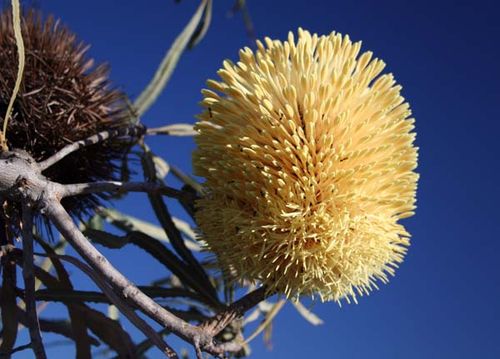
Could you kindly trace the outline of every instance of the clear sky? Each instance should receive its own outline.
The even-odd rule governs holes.
[[[274,326],[272,351],[267,350],[259,337],[253,344],[255,358],[500,358],[500,239],[499,182],[500,78],[499,49],[500,33],[499,8],[496,1],[434,1],[312,0],[304,1],[282,0],[248,0],[249,6],[258,37],[285,39],[287,32],[302,27],[321,34],[336,31],[350,35],[353,40],[363,40],[363,48],[384,59],[400,84],[416,118],[417,143],[420,148],[418,204],[417,215],[404,223],[412,234],[412,243],[405,261],[391,282],[369,296],[361,298],[358,305],[315,304],[313,309],[326,323],[316,328],[308,324],[288,305],[278,317]],[[84,40],[93,45],[89,53],[98,60],[110,62],[112,81],[134,98],[149,80],[169,45],[188,20],[198,2],[185,0],[178,4],[171,0],[89,0],[83,1],[54,0],[37,2],[41,9],[55,14]],[[200,109],[197,105],[205,80],[213,76],[225,58],[237,59],[238,49],[249,44],[240,14],[232,18],[226,16],[234,1],[215,0],[213,22],[207,36],[197,48],[185,54],[164,94],[143,120],[151,126],[179,122],[192,122]],[[110,252],[110,259],[134,280],[140,281],[152,276],[160,277],[162,268],[135,251]],[[190,153],[194,146],[190,139],[172,139],[164,137],[149,140],[153,149],[175,165],[190,172]],[[116,204],[119,209],[146,219],[152,219],[145,200],[135,195],[131,200]],[[49,350],[50,358],[66,358],[74,355],[65,346]],[[76,286],[88,287],[88,282],[76,280]],[[78,274],[72,268],[72,274],[78,280]]]

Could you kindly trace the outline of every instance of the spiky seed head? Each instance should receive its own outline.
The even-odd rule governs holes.
[[[25,150],[38,161],[47,158],[69,143],[85,138],[100,131],[125,125],[128,117],[123,94],[116,90],[110,88],[107,66],[95,66],[93,60],[87,57],[88,46],[78,40],[74,34],[51,16],[44,20],[41,14],[29,9],[22,18],[21,24],[26,56],[25,70],[20,92],[17,97],[7,131],[8,148],[16,148]],[[121,141],[109,141],[104,143],[83,149],[69,156],[45,172],[50,179],[62,183],[78,183],[99,180],[117,179],[118,161],[122,160],[128,145]],[[18,58],[10,11],[4,11],[0,16],[0,116],[4,116],[17,75]],[[99,196],[87,195],[76,199],[66,198],[63,203],[72,215],[79,217],[89,213],[99,202]]]
[[[266,38],[265,43],[257,42],[257,51],[242,49],[237,64],[227,61],[219,72],[220,81],[209,80],[202,104],[205,110],[199,117],[193,162],[195,173],[205,178],[206,196],[198,201],[196,218],[209,250],[215,253],[223,269],[240,280],[260,281],[271,290],[283,293],[287,296],[317,295],[323,300],[348,301],[372,290],[378,280],[385,282],[403,258],[409,243],[409,234],[398,221],[413,214],[418,175],[414,172],[417,162],[417,149],[414,145],[414,122],[392,74],[382,74],[384,63],[369,52],[360,53],[361,43],[335,33],[322,37],[299,29],[297,42],[291,32],[286,42]]]

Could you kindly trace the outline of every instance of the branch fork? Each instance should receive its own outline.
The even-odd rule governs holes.
[[[45,161],[37,163],[26,153],[17,151],[5,152],[0,158],[0,196],[20,203],[23,208],[23,237],[25,249],[24,257],[27,307],[27,313],[30,317],[30,331],[33,347],[37,358],[45,358],[39,334],[38,320],[34,308],[34,288],[30,282],[33,278],[32,225],[33,210],[37,210],[50,220],[59,231],[80,255],[90,266],[92,270],[102,281],[94,279],[99,286],[108,286],[113,292],[107,294],[110,300],[133,320],[141,324],[140,328],[147,336],[153,329],[146,323],[137,319],[132,313],[136,308],[162,326],[195,346],[199,358],[202,351],[221,357],[227,352],[236,352],[242,349],[242,343],[237,342],[219,343],[214,339],[227,325],[268,296],[265,288],[258,289],[221,311],[213,318],[199,326],[195,326],[176,316],[151,299],[126,278],[92,245],[75,224],[60,202],[61,198],[92,192],[104,192],[131,191],[165,195],[179,199],[184,197],[183,192],[152,182],[143,183],[137,182],[119,182],[115,181],[65,185],[51,181],[41,173],[67,155],[85,146],[94,144],[114,136],[119,136],[143,134],[144,130],[131,129],[109,131],[92,136],[88,139],[76,142],[66,147]],[[156,340],[157,345],[168,357],[175,358],[176,354],[169,346]]]

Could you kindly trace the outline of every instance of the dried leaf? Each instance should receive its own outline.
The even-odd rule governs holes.
[[[271,320],[268,325],[264,328],[263,337],[264,344],[268,350],[272,350],[272,340],[271,342],[272,336],[272,332],[273,324]]]
[[[236,0],[231,10],[228,15],[231,17],[235,15],[237,12],[241,12],[243,16],[244,25],[247,33],[248,38],[253,42],[256,40],[256,34],[254,26],[245,0]]]

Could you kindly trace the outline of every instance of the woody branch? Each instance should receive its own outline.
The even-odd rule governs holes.
[[[27,204],[48,218],[66,239],[112,290],[124,300],[119,306],[126,312],[134,310],[123,305],[128,305],[139,310],[164,327],[195,346],[198,354],[202,351],[221,357],[227,352],[237,352],[242,348],[242,344],[237,342],[219,343],[213,338],[227,325],[266,297],[264,289],[259,289],[224,309],[211,319],[199,326],[195,326],[176,316],[158,304],[140,290],[124,276],[92,245],[75,224],[60,202],[62,197],[97,191],[137,191],[163,194],[178,198],[182,192],[152,183],[134,183],[106,182],[70,185],[63,185],[49,180],[41,172],[77,149],[125,133],[118,131],[110,132],[106,134],[101,133],[86,140],[76,142],[63,149],[47,160],[38,164],[26,153],[13,151],[0,153],[0,197],[8,198],[22,204]],[[117,300],[110,295],[110,301]]]

